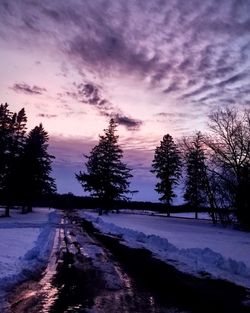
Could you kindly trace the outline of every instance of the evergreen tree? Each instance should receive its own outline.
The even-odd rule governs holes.
[[[6,177],[8,170],[8,160],[10,149],[10,144],[12,131],[11,128],[11,124],[13,113],[9,111],[7,103],[0,105],[0,184],[1,200],[3,200],[4,196],[4,187],[5,185]]]
[[[205,153],[203,147],[202,136],[200,132],[198,132],[192,142],[186,143],[186,151],[185,155],[186,167],[186,187],[185,191],[184,198],[188,203],[195,211],[195,218],[198,218],[198,209],[206,203],[206,192],[208,180],[205,161],[206,160]]]
[[[0,104],[0,192],[1,200],[6,204],[5,215],[9,217],[10,206],[14,199],[13,188],[16,181],[16,169],[17,162],[21,152],[21,138],[24,139],[26,119],[24,108],[18,114],[10,112],[8,108],[8,104]]]
[[[18,196],[22,199],[23,205],[23,210],[26,205],[28,212],[32,211],[32,207],[34,200],[39,199],[41,196],[51,194],[55,192],[56,188],[54,180],[50,175],[52,170],[51,166],[52,160],[55,158],[47,152],[49,136],[43,127],[41,123],[40,125],[31,130],[27,137],[23,155],[20,160],[20,170],[22,174],[22,183],[19,189],[20,195]]]
[[[14,134],[13,138],[14,146],[13,152],[17,155],[19,155],[22,153],[25,143],[25,139],[27,118],[24,107],[16,114],[15,112],[13,119],[12,117],[12,119]]]
[[[92,196],[98,198],[101,202],[104,209],[106,210],[110,209],[114,200],[125,199],[129,199],[124,195],[130,192],[129,187],[130,183],[129,180],[132,176],[129,169],[126,164],[122,162],[123,152],[118,143],[118,137],[120,136],[115,135],[117,125],[113,119],[111,119],[108,128],[104,130],[104,135],[99,135],[99,142],[90,152],[89,156],[84,155],[87,159],[86,166],[86,172],[81,172],[75,176],[79,182],[80,182],[84,190],[91,193]],[[100,214],[102,214],[102,208],[100,208]]]
[[[181,159],[180,154],[175,143],[174,142],[172,137],[168,134],[163,137],[159,147],[158,146],[155,150],[154,158],[152,164],[153,169],[152,172],[156,173],[156,177],[160,180],[157,184],[155,189],[158,193],[162,195],[159,199],[167,204],[168,216],[170,215],[169,209],[172,201],[175,196],[176,196],[173,190],[174,187],[178,182],[181,175]]]
[[[11,201],[18,200],[16,197],[18,188],[21,183],[22,179],[19,168],[21,155],[23,154],[26,140],[25,133],[26,135],[26,127],[27,119],[26,114],[24,108],[17,113],[14,113],[11,118],[10,128],[11,132],[11,135],[9,139],[9,147],[8,166],[8,170],[5,187],[6,191],[8,205],[11,205]]]

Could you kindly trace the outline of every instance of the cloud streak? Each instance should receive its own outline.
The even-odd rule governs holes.
[[[20,1],[2,0],[0,4],[0,49],[3,72],[0,83],[0,92],[15,101],[23,93],[30,110],[34,110],[34,119],[40,113],[39,117],[44,118],[52,131],[65,132],[71,130],[71,134],[80,134],[85,129],[94,137],[97,118],[103,128],[108,119],[113,118],[122,126],[121,131],[124,141],[132,150],[136,146],[138,151],[154,148],[165,132],[181,135],[206,126],[205,116],[214,106],[236,105],[249,106],[250,48],[250,1],[238,0],[156,0],[152,1],[130,0],[98,0],[70,1],[50,0],[36,1],[24,0]],[[68,145],[62,145],[57,154],[63,156],[60,166],[72,157],[67,153]],[[145,174],[147,165],[139,160],[136,165]],[[67,130],[64,125],[60,125],[60,117],[63,122],[69,122]],[[36,75],[35,85],[31,84],[31,75]],[[42,110],[47,103],[46,112]],[[146,141],[147,136],[152,142]]]
[[[71,90],[64,93],[57,95],[61,98],[67,96],[72,98],[78,102],[88,104],[93,107],[96,108],[100,115],[110,118],[112,118],[119,124],[126,127],[127,130],[138,130],[143,123],[141,120],[132,117],[127,115],[120,109],[115,106],[108,100],[102,95],[103,92],[101,87],[94,83],[90,82],[82,83],[78,84],[74,82]]]
[[[55,114],[41,113],[37,115],[40,117],[49,119],[57,117],[59,115]]]
[[[123,115],[119,113],[112,113],[111,117],[113,117],[117,123],[124,126],[129,130],[138,130],[138,128],[142,125],[142,121],[138,120],[128,116]]]
[[[10,88],[16,92],[21,93],[23,93],[29,95],[41,95],[47,91],[46,88],[44,88],[34,85],[32,86],[25,83],[16,83],[11,87]]]
[[[62,3],[58,1],[45,1],[32,4],[27,0],[15,4],[2,1],[2,37],[14,30],[19,24],[24,33],[22,40],[36,40],[38,34],[41,41],[53,46],[57,46],[80,71],[85,69],[104,75],[121,72],[125,75],[136,75],[142,78],[147,78],[147,83],[152,88],[161,86],[164,94],[176,95],[176,99],[190,99],[190,104],[197,96],[196,91],[224,87],[232,83],[232,79],[239,84],[246,83],[249,72],[249,54],[247,53],[250,40],[250,17],[245,13],[250,11],[250,5],[249,1],[227,0],[218,1],[212,0],[202,2],[195,0],[190,0],[187,4],[180,0],[174,0],[165,1],[157,0],[152,3],[131,0],[127,1],[98,0],[94,2],[87,0],[82,3]],[[16,87],[17,91],[39,94],[42,90],[21,85]],[[89,99],[95,105],[98,98],[95,90],[85,90],[92,93]],[[239,96],[238,89],[234,89],[235,97]],[[94,86],[88,85],[84,88],[91,88]],[[240,68],[242,73],[238,75]]]

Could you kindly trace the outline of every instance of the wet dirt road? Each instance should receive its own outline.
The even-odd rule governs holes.
[[[150,252],[142,249],[131,249],[124,245],[119,239],[96,232],[91,223],[82,220],[78,217],[76,212],[72,212],[64,217],[62,225],[58,230],[50,262],[45,272],[37,280],[29,281],[17,287],[10,297],[10,305],[5,313],[58,313],[75,312],[98,313],[178,313],[190,312],[231,313],[245,313],[250,312],[250,308],[241,303],[248,297],[245,289],[226,282],[207,279],[199,279],[179,272],[173,267],[153,258]]]

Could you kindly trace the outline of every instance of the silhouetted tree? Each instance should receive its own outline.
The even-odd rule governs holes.
[[[17,167],[19,160],[21,154],[23,149],[25,138],[26,122],[27,120],[24,109],[22,109],[17,113],[12,113],[8,108],[8,104],[0,104],[0,186],[1,200],[5,202],[6,206],[5,215],[9,217],[10,206],[13,201],[15,197],[15,187],[18,181],[17,172],[18,172]]]
[[[117,125],[113,119],[111,119],[108,128],[104,130],[104,135],[99,135],[99,142],[90,152],[89,156],[85,155],[87,159],[86,166],[86,172],[81,172],[75,176],[79,182],[80,182],[84,190],[88,192],[94,197],[98,198],[102,204],[105,210],[109,210],[112,206],[113,200],[128,199],[125,195],[132,192],[128,189],[130,184],[129,180],[132,176],[131,171],[126,164],[122,162],[123,152],[118,143],[118,135],[115,135]],[[99,214],[102,214],[102,206],[99,212]]]
[[[6,177],[8,170],[8,160],[10,148],[10,140],[12,132],[11,127],[11,122],[13,114],[13,113],[9,111],[7,103],[0,105],[0,184],[1,200],[3,200],[4,196],[4,189],[6,182]]]
[[[13,142],[14,140],[14,150],[13,148],[14,153],[18,155],[22,152],[25,142],[26,127],[27,119],[26,113],[24,108],[22,108],[17,114],[15,113],[12,120],[14,131]]]
[[[56,191],[56,187],[54,179],[50,175],[52,170],[51,166],[52,160],[55,158],[47,152],[49,136],[43,127],[41,123],[40,125],[31,130],[27,137],[23,155],[22,156],[20,162],[20,167],[22,174],[22,183],[20,187],[20,196],[22,200],[23,204],[23,209],[26,205],[28,213],[32,210],[32,207],[34,200],[38,199],[42,196],[51,194]]]
[[[201,206],[206,204],[207,200],[207,187],[208,181],[207,168],[205,163],[206,159],[205,155],[203,139],[201,133],[199,132],[189,141],[186,137],[184,140],[184,144],[186,149],[184,159],[185,157],[186,169],[186,175],[185,188],[184,199],[188,202],[189,206],[195,210],[195,218],[198,219],[198,210]]]
[[[9,146],[8,167],[8,171],[6,177],[5,185],[6,205],[6,211],[9,212],[10,206],[16,201],[18,201],[19,190],[21,183],[22,185],[23,178],[20,171],[20,166],[22,166],[20,163],[21,157],[23,153],[26,140],[25,134],[26,132],[26,127],[27,119],[26,114],[24,108],[17,113],[14,113],[11,118],[11,135],[9,139]]]
[[[11,124],[12,126],[11,120],[12,122],[13,113],[9,111],[8,104],[6,103],[0,105],[0,197],[1,201],[6,202],[6,189],[8,174],[10,167],[10,162],[9,162],[11,142],[12,131]],[[9,216],[9,206],[6,206],[5,213],[6,216]]]
[[[165,202],[167,206],[168,216],[170,215],[170,205],[174,197],[176,196],[174,192],[174,187],[178,182],[181,175],[181,156],[176,144],[174,142],[172,137],[168,134],[163,137],[159,147],[158,146],[155,150],[154,158],[152,164],[153,169],[152,172],[156,173],[156,177],[160,180],[157,184],[155,189],[158,193],[162,195],[159,199],[164,202]]]
[[[209,117],[210,120],[209,127],[212,133],[206,140],[206,144],[211,150],[214,164],[215,164],[213,171],[224,190],[225,199],[224,200],[228,208],[230,206],[236,209],[238,220],[243,224],[250,226],[250,196],[249,198],[250,174],[250,112],[246,111],[243,113],[238,111],[234,108],[227,108],[225,109],[219,109],[211,114]]]

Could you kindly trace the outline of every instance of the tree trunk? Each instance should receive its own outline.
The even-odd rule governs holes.
[[[212,208],[211,207],[209,214],[211,216],[213,224],[217,224],[217,220],[214,209]]]
[[[217,224],[217,217],[215,213],[216,210],[218,213],[218,208],[214,194],[212,188],[211,188],[209,180],[207,180],[205,184],[205,188],[208,196],[208,200],[210,208],[211,215],[210,213],[209,215],[211,216],[213,224]]]
[[[167,217],[170,217],[170,203],[168,200],[167,205]]]
[[[5,217],[10,217],[10,205],[6,205],[5,210]]]

